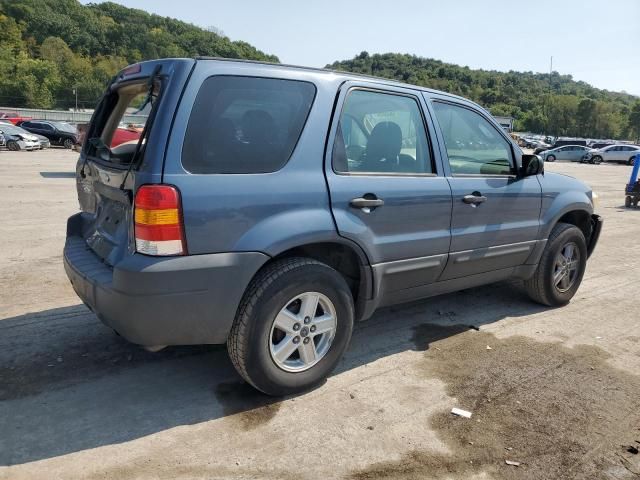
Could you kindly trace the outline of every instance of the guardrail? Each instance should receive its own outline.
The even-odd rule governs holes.
[[[49,120],[64,121],[72,123],[85,123],[90,121],[93,112],[79,112],[63,110],[52,110],[38,109],[22,108],[0,107],[0,112],[7,113],[16,113],[21,116],[30,117],[34,119]],[[148,115],[135,115],[125,114],[121,122],[128,124],[130,123],[137,124],[144,123]]]

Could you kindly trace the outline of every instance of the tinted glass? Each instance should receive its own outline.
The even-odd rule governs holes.
[[[315,86],[307,82],[250,77],[216,76],[205,80],[198,94],[189,120],[182,153],[183,167],[193,173],[266,173],[276,171],[285,165],[293,151],[303,128],[315,95]]]
[[[444,139],[452,174],[463,174],[509,175],[513,173],[511,158],[511,150],[509,144],[483,116],[467,108],[439,102],[434,102],[434,108]]]
[[[428,174],[433,172],[432,163],[422,116],[417,102],[414,98],[391,94],[360,90],[355,90],[349,93],[342,110],[333,151],[333,166],[337,172],[397,173],[414,174]]]

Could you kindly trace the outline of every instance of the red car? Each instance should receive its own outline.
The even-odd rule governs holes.
[[[124,128],[118,127],[114,133],[111,143],[112,148],[124,143],[132,141],[137,141],[140,137],[140,133],[138,130],[131,127]]]
[[[0,112],[0,120],[6,120],[10,122],[15,125],[17,125],[21,122],[25,121],[32,120],[32,117],[25,117],[21,116],[17,113],[13,112]]]

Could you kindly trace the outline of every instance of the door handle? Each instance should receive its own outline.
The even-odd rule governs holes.
[[[463,198],[463,202],[467,204],[470,204],[475,206],[484,202],[487,200],[487,197],[482,195],[478,192],[474,192],[474,193],[469,195],[465,195]]]
[[[368,198],[364,197],[355,198],[350,201],[350,205],[355,208],[375,208],[384,205],[384,200],[378,198],[372,195]]]

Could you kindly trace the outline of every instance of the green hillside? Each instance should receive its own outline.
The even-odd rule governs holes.
[[[191,57],[201,55],[262,60],[277,62],[279,58],[264,53],[245,42],[231,41],[225,37],[184,22],[111,3],[84,6],[75,0],[0,0],[0,105],[50,108],[55,107],[67,108],[76,104],[73,89],[78,86],[79,106],[93,107],[111,76],[125,65],[142,60],[166,57]]]
[[[232,41],[223,35],[184,22],[111,3],[83,5],[76,0],[0,0],[0,105],[17,107],[68,108],[75,104],[74,87],[78,92],[79,107],[93,107],[110,78],[125,65],[142,60],[166,57],[191,57],[202,55],[261,60],[277,62],[279,58],[264,53],[246,42]],[[380,76],[451,92],[470,98],[488,108],[496,115],[510,115],[516,118],[516,129],[556,135],[581,136],[595,138],[640,138],[640,99],[631,95],[597,89],[568,75],[475,70],[435,60],[404,54],[370,54],[363,52],[353,59],[333,63],[330,68]]]
[[[599,138],[640,138],[640,99],[631,95],[597,89],[584,82],[573,80],[570,75],[561,75],[554,71],[552,75],[528,72],[501,72],[472,69],[412,55],[392,53],[369,55],[366,51],[352,59],[333,63],[328,68],[384,77],[453,93],[469,98],[489,109],[495,115],[507,115],[515,117],[517,130],[560,135]]]

